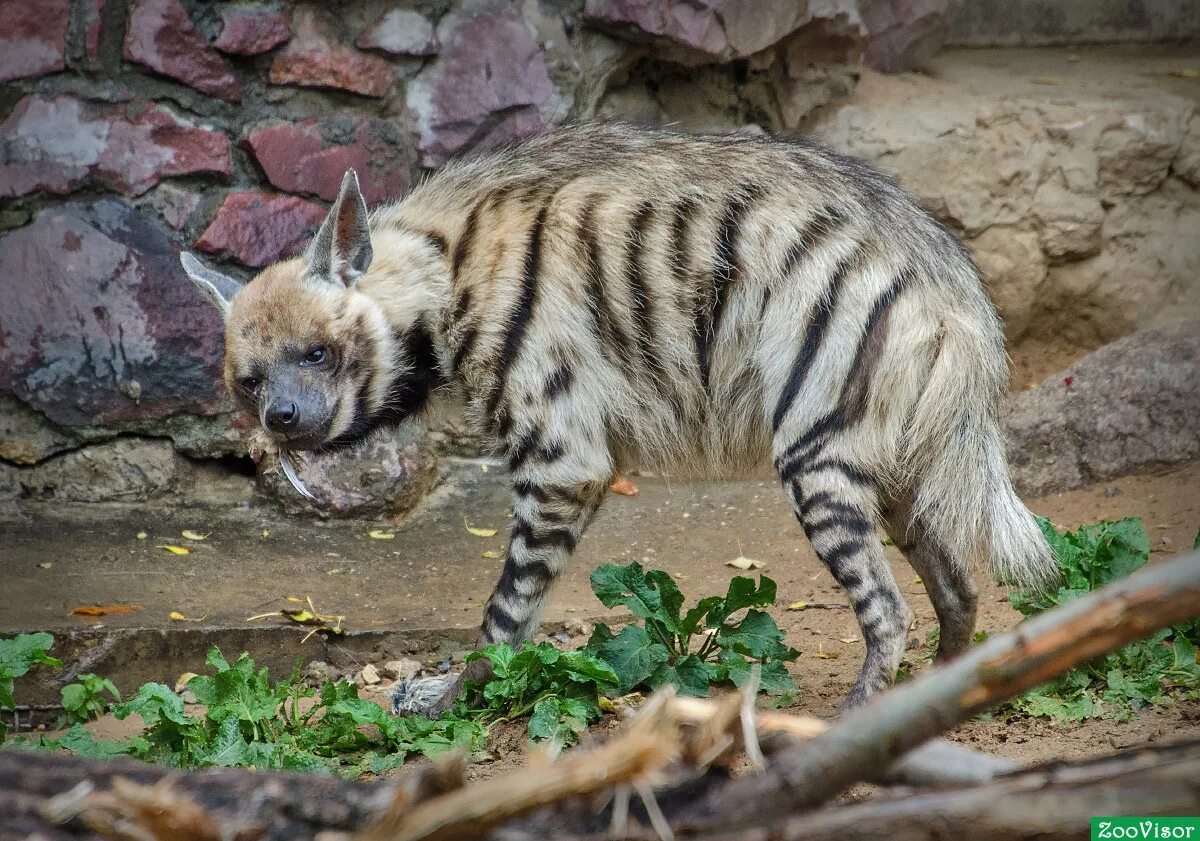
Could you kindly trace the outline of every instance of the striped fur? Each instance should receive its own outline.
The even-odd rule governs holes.
[[[289,333],[319,324],[348,367],[345,379],[326,381],[327,441],[344,442],[421,407],[428,392],[446,383],[461,391],[471,422],[505,453],[513,477],[515,522],[503,573],[486,610],[480,639],[517,642],[534,632],[547,589],[566,564],[616,472],[631,465],[730,477],[772,457],[806,535],[855,608],[867,645],[866,662],[847,703],[858,703],[893,680],[911,615],[887,567],[875,529],[887,528],[923,574],[943,627],[941,657],[965,647],[974,624],[974,588],[967,570],[982,561],[1008,580],[1036,585],[1053,569],[1049,549],[1009,483],[997,417],[1007,364],[1000,326],[975,269],[959,243],[879,172],[815,145],[746,136],[690,136],[607,125],[561,128],[511,149],[456,162],[426,180],[402,201],[372,213],[366,243],[346,202],[362,203],[351,181],[329,216],[336,221],[305,257],[271,267],[231,301],[226,350],[231,388],[273,348],[310,343]]]

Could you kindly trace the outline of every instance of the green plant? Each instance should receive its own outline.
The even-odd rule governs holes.
[[[61,668],[61,661],[46,654],[54,645],[53,637],[47,633],[36,633],[32,634],[21,634],[11,639],[0,639],[0,708],[15,710],[14,679],[25,675],[34,665],[43,664]],[[0,720],[0,741],[7,735],[7,725]]]
[[[70,724],[84,723],[105,713],[109,706],[105,694],[117,702],[121,700],[119,691],[111,681],[93,674],[84,674],[79,676],[78,682],[67,685],[61,688],[61,702],[64,710],[66,721]]]
[[[1200,697],[1200,665],[1197,661],[1197,645],[1200,641],[1200,621],[1193,620],[1164,630],[1078,668],[1010,702],[1008,711],[1066,721],[1078,721],[1103,715],[1123,721],[1145,706],[1167,704],[1172,697]],[[1058,560],[1060,580],[1042,593],[1015,592],[1009,596],[1012,605],[1027,617],[1076,598],[1134,572],[1149,561],[1148,540],[1140,518],[1103,522],[1060,533],[1048,520],[1039,517],[1039,524]]]
[[[763,575],[757,584],[747,577],[732,578],[725,596],[708,596],[684,612],[684,598],[668,573],[658,570],[644,571],[636,561],[625,566],[603,565],[590,575],[593,592],[606,607],[626,606],[643,624],[629,624],[615,635],[607,625],[598,625],[585,649],[610,665],[618,680],[618,692],[628,692],[642,685],[652,688],[671,682],[684,694],[704,697],[712,684],[728,681],[740,686],[750,677],[753,663],[760,664],[760,688],[771,695],[794,692],[796,688],[784,664],[800,654],[783,643],[784,635],[769,614],[756,608],[772,605],[776,596],[775,582]]]
[[[506,644],[492,645],[468,657],[468,662],[485,657],[491,662],[494,678],[478,689],[483,705],[469,710],[463,700],[450,713],[461,719],[482,721],[488,724],[530,715],[529,734],[532,741],[547,741],[563,746],[575,743],[586,726],[600,717],[599,694],[617,690],[619,677],[607,662],[587,650],[561,651],[547,642],[535,645],[527,644],[515,650]]]

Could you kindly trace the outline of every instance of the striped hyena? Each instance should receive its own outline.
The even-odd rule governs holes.
[[[1004,580],[1027,585],[1042,583],[1054,569],[1050,550],[1010,483],[997,417],[1008,368],[1000,324],[972,262],[958,241],[883,175],[863,163],[809,143],[743,135],[695,136],[614,126],[577,126],[555,130],[517,146],[453,163],[418,185],[405,199],[368,213],[353,172],[305,255],[270,266],[243,289],[187,255],[187,271],[226,314],[226,383],[284,452],[344,445],[421,410],[432,390],[457,385],[474,426],[495,441],[511,469],[515,517],[503,572],[485,608],[480,640],[519,642],[533,634],[548,589],[573,552],[616,471],[629,464],[726,476],[754,467],[770,455],[811,545],[849,597],[866,642],[866,659],[845,704],[856,705],[893,681],[912,616],[889,570],[876,529],[885,529],[925,582],[941,627],[938,657],[954,656],[968,644],[975,623],[976,591],[969,570],[983,560]]]

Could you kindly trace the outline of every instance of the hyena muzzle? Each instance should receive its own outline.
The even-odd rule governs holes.
[[[508,458],[515,516],[503,571],[485,610],[479,641],[520,643],[534,632],[548,589],[567,563],[617,471],[628,464],[729,476],[771,457],[805,535],[848,596],[866,641],[866,659],[845,704],[856,705],[893,681],[912,616],[887,566],[877,530],[885,530],[924,580],[941,627],[938,657],[953,657],[969,643],[977,605],[970,567],[986,561],[1004,581],[1037,586],[1054,570],[1050,550],[1010,483],[997,416],[1008,369],[1000,324],[975,268],[959,242],[878,171],[814,144],[743,135],[693,136],[615,126],[575,126],[555,130],[512,148],[455,162],[425,180],[400,202],[367,212],[353,172],[307,252],[268,268],[243,288],[185,254],[187,272],[225,313],[227,385],[282,451],[343,446],[420,411],[432,391],[454,386],[466,402],[469,420]]]

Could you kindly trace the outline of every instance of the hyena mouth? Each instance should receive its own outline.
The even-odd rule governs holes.
[[[300,478],[296,468],[295,463],[300,457],[285,449],[280,449],[279,454],[280,464],[285,476],[296,491],[304,497],[315,502],[316,498],[306,487]]]

